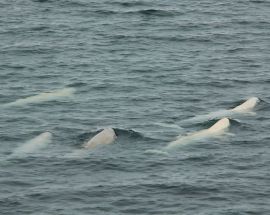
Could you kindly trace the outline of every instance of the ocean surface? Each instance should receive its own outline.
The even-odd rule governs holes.
[[[270,106],[270,3],[266,0],[241,0],[229,1],[203,0],[199,1],[183,0],[136,0],[132,1],[122,0],[0,0],[0,215],[89,215],[159,214],[206,215],[270,215]],[[230,117],[231,126],[224,134],[191,142],[167,151],[162,150],[178,136],[208,128],[222,117]],[[81,146],[103,129],[108,127],[114,128],[118,136],[114,143],[89,150]],[[257,97],[261,100],[251,113],[227,115],[225,111],[240,104],[250,97]]]

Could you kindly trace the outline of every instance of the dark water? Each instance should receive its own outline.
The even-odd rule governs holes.
[[[269,132],[270,50],[270,2],[265,0],[216,1],[212,0],[193,1],[187,0],[179,1],[139,0],[133,1],[39,0],[0,0],[0,198],[0,214],[135,214],[190,214],[217,215],[270,214],[270,136]],[[159,149],[166,145],[178,135],[207,128],[213,124],[215,120],[187,124],[181,123],[188,118],[222,109],[232,108],[251,96],[259,97],[261,101],[255,110],[256,115],[238,115],[232,118],[232,125],[229,132],[234,134],[189,144],[165,154],[145,153],[149,149]],[[67,156],[81,149],[81,145],[103,127],[114,127],[120,135],[114,144],[85,152],[82,156]],[[73,96],[57,98],[53,100],[8,107],[3,105],[20,99],[57,89],[71,88],[77,89]],[[42,149],[17,157],[10,156],[19,146],[45,131],[53,132],[52,142]]]

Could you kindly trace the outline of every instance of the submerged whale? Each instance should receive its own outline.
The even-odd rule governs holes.
[[[212,126],[210,128],[206,129],[196,132],[190,134],[186,136],[180,137],[176,140],[170,143],[169,144],[166,148],[167,149],[169,149],[176,146],[187,143],[205,138],[211,137],[223,134],[229,127],[230,125],[230,120],[227,118],[223,118],[218,121]]]
[[[65,89],[61,89],[49,92],[41,93],[37,95],[32,96],[16,100],[16,101],[6,104],[4,105],[7,106],[16,106],[23,105],[31,103],[38,103],[42,102],[55,100],[61,97],[69,97],[73,95],[75,91],[75,89],[73,88],[63,88]]]
[[[32,153],[39,150],[43,148],[48,144],[50,143],[52,138],[52,134],[49,132],[45,132],[30,140],[21,146],[20,146],[16,149],[14,151],[12,155],[20,155],[25,154]]]
[[[85,148],[94,148],[100,145],[104,145],[113,143],[117,137],[117,136],[113,128],[106,128],[102,130],[102,131],[97,134],[92,138],[85,144],[82,146]]]

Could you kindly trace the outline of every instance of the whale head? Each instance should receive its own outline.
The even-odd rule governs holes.
[[[259,98],[256,97],[252,97],[250,98],[246,101],[240,105],[232,109],[233,111],[238,112],[248,112],[252,110],[257,104],[259,102]]]
[[[213,126],[208,129],[211,132],[219,132],[223,131],[229,127],[230,125],[230,120],[227,118],[223,118],[221,119],[214,124]]]

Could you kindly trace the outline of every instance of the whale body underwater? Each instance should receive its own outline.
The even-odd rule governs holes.
[[[47,146],[47,144],[51,143],[52,137],[52,133],[49,132],[45,132],[28,141],[14,150],[14,152],[10,155],[15,156],[19,156],[31,153],[33,153],[42,149]]]
[[[4,104],[5,107],[14,106],[19,106],[28,104],[39,103],[49,101],[56,100],[62,97],[70,97],[76,92],[75,88],[71,88],[67,88],[51,91],[52,92],[47,92],[41,93],[37,95],[31,96],[25,98],[19,99],[15,101],[10,103]]]

